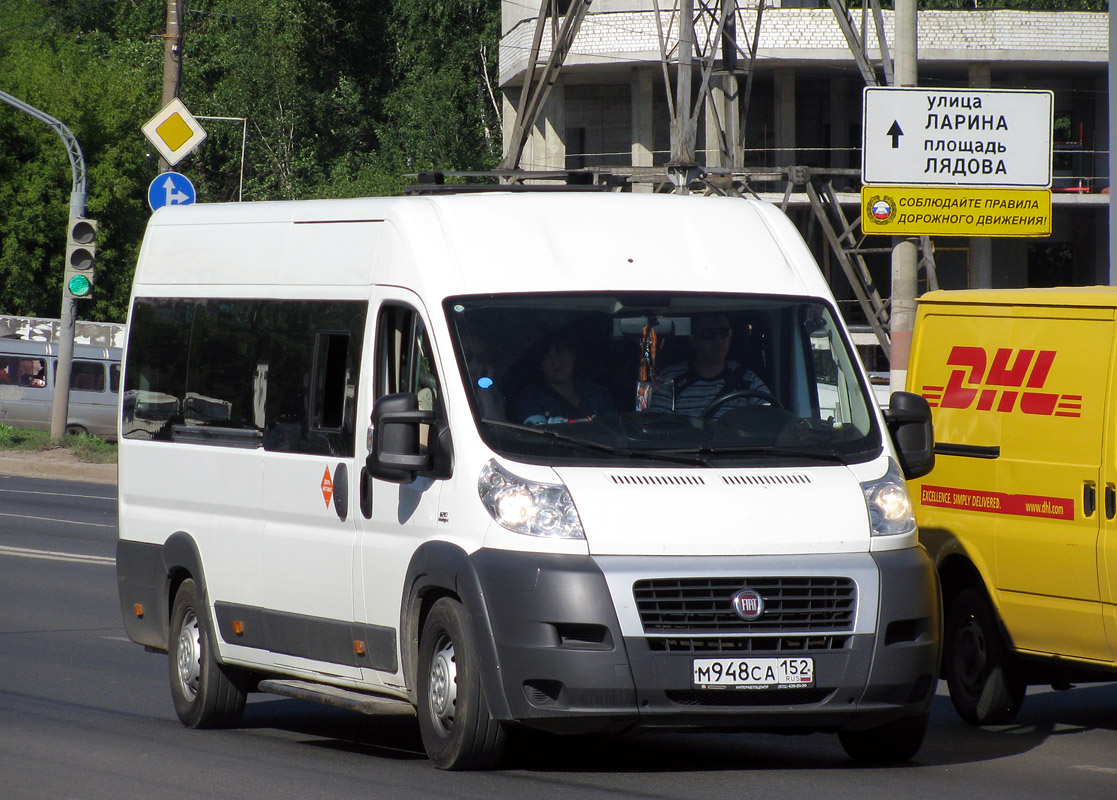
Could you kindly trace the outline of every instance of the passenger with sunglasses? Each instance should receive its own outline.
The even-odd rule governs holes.
[[[692,318],[690,340],[691,356],[687,363],[668,367],[659,372],[649,409],[653,411],[667,411],[697,417],[717,398],[734,391],[749,391],[771,396],[770,390],[755,373],[738,362],[727,360],[733,332],[728,317],[722,313],[697,314]],[[715,419],[730,408],[770,402],[762,397],[755,395],[741,397],[722,405],[713,415]]]

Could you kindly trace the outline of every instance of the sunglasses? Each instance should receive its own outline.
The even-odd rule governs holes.
[[[711,328],[696,332],[696,335],[704,341],[712,341],[715,339],[728,339],[732,334],[731,328],[725,327],[719,328]]]

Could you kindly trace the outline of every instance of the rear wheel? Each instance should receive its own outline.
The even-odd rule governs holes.
[[[450,598],[441,598],[433,605],[424,624],[419,642],[418,683],[418,718],[424,748],[432,762],[441,769],[464,770],[490,767],[499,761],[505,747],[506,737],[504,726],[491,718],[480,678],[480,663],[474,638],[466,621],[463,605]]]
[[[233,726],[239,721],[244,709],[246,696],[242,677],[234,670],[218,663],[214,656],[213,637],[208,625],[203,600],[195,582],[190,578],[181,584],[174,600],[168,649],[171,692],[176,712],[182,723],[190,728],[216,728]]]
[[[856,761],[864,763],[891,764],[903,763],[914,757],[921,747],[928,727],[929,714],[918,714],[900,718],[890,723],[863,731],[838,732],[839,739],[848,756]]]
[[[1020,710],[1026,690],[1026,685],[998,627],[994,611],[983,593],[976,588],[967,588],[957,595],[947,614],[945,652],[945,669],[951,700],[959,716],[968,723],[977,725],[1010,723]]]

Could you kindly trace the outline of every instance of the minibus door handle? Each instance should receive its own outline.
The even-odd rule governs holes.
[[[1105,490],[1105,511],[1107,520],[1113,520],[1117,513],[1117,487],[1112,483],[1107,483]]]
[[[1096,509],[1096,488],[1093,483],[1088,482],[1084,484],[1083,499],[1083,513],[1085,517],[1091,517],[1094,513]]]

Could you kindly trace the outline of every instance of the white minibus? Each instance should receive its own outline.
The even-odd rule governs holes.
[[[141,248],[131,297],[120,426],[118,579],[127,635],[150,650],[167,654],[173,707],[187,727],[234,726],[254,690],[316,700],[373,714],[413,708],[427,755],[442,769],[480,768],[495,765],[508,741],[525,728],[561,733],[659,728],[832,732],[858,761],[902,762],[919,751],[938,677],[941,605],[931,563],[920,545],[904,478],[924,474],[933,461],[929,411],[923,398],[897,392],[883,415],[823,277],[797,230],[775,206],[754,200],[585,192],[481,192],[413,197],[177,206],[154,212]]]
[[[58,344],[54,342],[16,338],[0,337],[0,423],[14,427],[50,431],[57,364]],[[98,345],[75,344],[72,360],[66,434],[89,434],[115,440],[118,426],[121,348]]]

